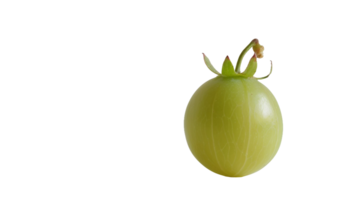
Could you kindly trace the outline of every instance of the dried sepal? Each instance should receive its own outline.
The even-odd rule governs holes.
[[[204,59],[204,61],[206,65],[210,70],[211,71],[216,74],[219,75],[221,74],[213,67],[213,66],[208,58],[209,57],[205,57],[207,56],[203,53]]]
[[[268,73],[263,76],[257,77],[256,78],[256,79],[261,80],[268,80],[274,73],[275,66],[274,64],[274,60],[270,59],[269,60],[269,64]]]

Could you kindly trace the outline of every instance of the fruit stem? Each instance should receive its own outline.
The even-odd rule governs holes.
[[[236,69],[235,69],[237,73],[241,73],[242,71],[244,59],[246,58],[248,54],[253,48],[255,46],[259,45],[260,41],[259,42],[259,38],[252,38],[239,52],[235,62]]]

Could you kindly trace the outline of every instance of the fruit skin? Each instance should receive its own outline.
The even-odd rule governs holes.
[[[283,127],[281,114],[279,106],[273,94],[262,84],[256,79],[241,77],[228,77],[218,76],[203,84],[193,95],[187,107],[184,120],[184,126],[187,143],[192,153],[200,163],[210,170],[218,174],[230,177],[242,177],[253,173],[261,169],[270,162],[278,151],[282,138]]]

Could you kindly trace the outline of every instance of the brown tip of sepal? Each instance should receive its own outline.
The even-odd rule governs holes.
[[[207,53],[203,52],[200,52],[201,56],[201,60],[203,61],[205,57],[206,55],[207,57]]]
[[[232,60],[232,59],[231,55],[227,54],[223,57],[230,60]]]
[[[230,60],[228,54],[225,59],[228,60]]]
[[[208,54],[204,52],[200,52],[201,56],[201,58],[203,65],[207,66],[206,65],[205,60],[205,56]]]
[[[251,54],[250,58],[256,58],[257,60],[257,54],[254,52],[252,52],[252,56]]]
[[[247,61],[246,65],[249,65],[250,62],[258,60],[257,55],[256,53],[252,53],[252,56],[251,54]],[[244,67],[243,71],[245,69]]]

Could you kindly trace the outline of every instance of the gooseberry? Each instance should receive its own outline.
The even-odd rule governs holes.
[[[256,77],[259,67],[259,59],[265,59],[265,46],[261,43],[259,38],[252,38],[240,51],[234,64],[230,55],[225,55],[222,61],[219,69],[215,67],[212,61],[205,53],[201,53],[202,61],[207,70],[216,76],[202,82],[191,94],[183,110],[182,123],[183,138],[188,151],[198,164],[211,173],[228,178],[242,178],[250,176],[260,172],[272,163],[280,152],[285,135],[285,120],[282,108],[276,94],[261,80],[266,80],[271,77],[274,72],[274,65],[273,60],[269,60],[269,68],[268,73],[264,76]],[[244,60],[250,51],[252,52],[243,70],[242,68]]]

